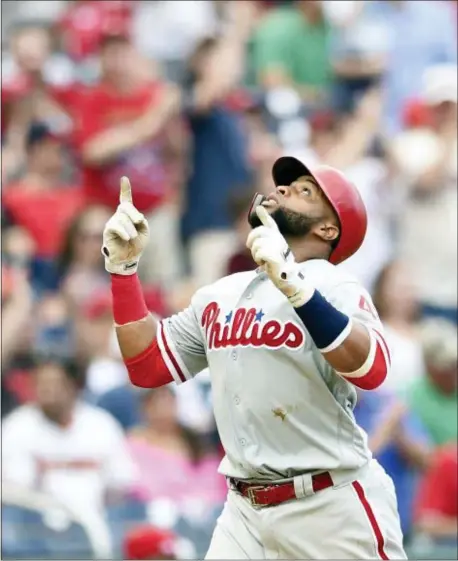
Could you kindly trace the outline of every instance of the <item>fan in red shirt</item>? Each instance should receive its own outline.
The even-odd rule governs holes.
[[[84,186],[87,195],[93,202],[105,204],[113,208],[118,204],[119,180],[121,176],[128,175],[135,186],[137,207],[143,212],[148,212],[159,206],[170,193],[170,188],[173,183],[174,154],[171,142],[170,125],[179,108],[179,99],[175,89],[150,78],[144,62],[124,34],[108,34],[102,41],[100,55],[102,78],[99,84],[87,92],[81,105],[80,124],[77,136],[83,165]]]
[[[63,235],[69,223],[82,207],[84,203],[80,187],[65,185],[62,179],[63,160],[62,155],[63,146],[61,141],[45,123],[34,122],[28,132],[26,142],[26,171],[22,179],[15,183],[4,185],[2,197],[4,207],[15,223],[28,230],[36,245],[36,252],[39,257],[46,258],[54,258],[58,252]]]
[[[420,486],[416,508],[416,521],[418,530],[436,539],[447,539],[458,540],[457,530],[458,526],[458,448],[457,444],[453,443],[437,451],[431,466],[427,472]]]

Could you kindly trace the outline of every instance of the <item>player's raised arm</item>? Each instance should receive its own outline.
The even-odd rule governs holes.
[[[120,203],[116,211],[106,224],[103,235],[102,253],[105,259],[105,268],[111,275],[111,280],[113,303],[113,314],[119,346],[132,383],[140,387],[158,387],[174,380],[179,384],[206,367],[205,353],[200,338],[192,307],[162,322],[150,314],[147,308],[137,270],[140,257],[148,242],[149,236],[148,224],[144,216],[133,205],[131,185],[127,177],[121,178]]]
[[[362,309],[358,309],[358,303],[364,290],[356,284],[356,291],[343,292],[344,299],[340,302],[332,302],[327,299],[304,277],[275,221],[261,205],[256,210],[261,226],[254,229],[248,237],[247,244],[256,263],[263,267],[276,287],[286,295],[317,347],[334,370],[354,384],[364,389],[374,389],[382,383],[387,375],[389,367],[389,352],[381,334],[381,325],[377,318]],[[364,291],[365,301],[369,307],[370,298]],[[376,330],[370,325],[375,322]]]

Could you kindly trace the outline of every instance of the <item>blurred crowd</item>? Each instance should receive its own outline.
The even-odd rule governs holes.
[[[135,205],[147,216],[152,234],[139,271],[150,310],[164,317],[186,306],[195,289],[227,274],[255,268],[245,249],[247,208],[254,192],[272,192],[271,165],[280,154],[295,155],[311,166],[323,161],[344,171],[359,188],[370,216],[367,237],[360,251],[341,266],[355,274],[372,293],[392,349],[392,374],[380,391],[361,393],[355,412],[376,456],[394,480],[406,543],[417,558],[456,559],[458,510],[457,499],[457,58],[458,2],[447,0],[282,0],[167,0],[2,1],[1,169],[2,303],[2,551],[4,558],[63,558],[96,548],[100,557],[140,559],[197,558],[203,554],[225,498],[226,483],[216,471],[222,454],[211,410],[211,392],[206,371],[184,386],[145,391],[130,386],[114,335],[109,282],[100,253],[103,226],[117,205],[121,175],[131,179]],[[66,510],[59,517],[53,500]]]

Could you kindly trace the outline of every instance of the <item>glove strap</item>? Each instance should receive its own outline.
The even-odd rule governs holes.
[[[145,302],[143,292],[139,278],[137,274],[128,275],[111,274],[111,288],[113,300],[113,315],[116,326],[121,326],[141,320],[148,316],[149,312]]]

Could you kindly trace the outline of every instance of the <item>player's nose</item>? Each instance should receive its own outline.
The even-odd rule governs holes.
[[[278,193],[282,196],[285,197],[289,197],[291,193],[291,188],[287,186],[277,186],[276,191]]]

